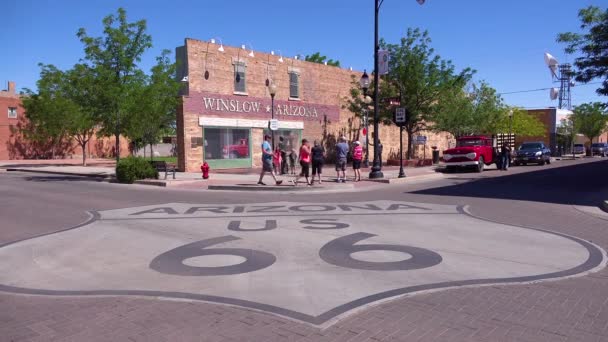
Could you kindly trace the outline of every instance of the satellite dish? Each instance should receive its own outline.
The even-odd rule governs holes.
[[[544,57],[545,64],[549,67],[552,77],[557,77],[557,68],[559,64],[556,58],[551,55],[552,54],[546,53],[545,52]]]
[[[551,88],[550,91],[550,99],[552,100],[556,100],[559,94],[559,90],[556,88]]]
[[[551,67],[552,66],[556,66],[559,64],[556,58],[551,55],[552,54],[546,53],[544,55],[544,59],[547,66]]]

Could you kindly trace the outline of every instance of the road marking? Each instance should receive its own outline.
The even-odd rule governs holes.
[[[310,203],[290,202],[205,205],[178,203],[100,211],[93,220],[74,229],[17,242],[0,248],[0,290],[21,293],[53,295],[126,295],[176,298],[207,301],[256,309],[319,325],[352,312],[363,306],[404,294],[441,288],[494,283],[528,282],[574,275],[591,270],[604,262],[603,252],[594,245],[568,236],[481,220],[471,216],[458,206],[391,201],[348,203]]]

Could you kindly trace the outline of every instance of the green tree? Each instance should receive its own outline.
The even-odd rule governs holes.
[[[327,63],[327,65],[336,66],[336,67],[340,67],[340,62],[337,60],[329,59],[328,60],[326,56],[322,56],[319,52],[314,53],[314,54],[305,56],[305,61],[322,64]]]
[[[76,140],[82,149],[83,157],[83,165],[86,165],[86,146],[94,133],[97,122],[97,113],[95,104],[97,91],[91,69],[83,64],[78,64],[72,69],[64,72],[51,65],[41,65],[41,74],[38,83],[38,93],[27,90],[28,96],[23,99],[27,117],[34,127],[30,132],[28,138],[34,141],[39,140],[50,140],[52,147],[52,157],[54,159],[56,147],[63,142],[70,143],[72,139]]]
[[[38,64],[41,67],[40,78],[37,82],[38,92],[36,93],[29,89],[25,90],[26,95],[23,99],[23,105],[27,119],[31,124],[26,131],[23,132],[26,138],[41,145],[49,145],[51,150],[51,158],[54,159],[59,146],[63,143],[68,136],[68,127],[66,124],[68,117],[75,109],[75,104],[64,96],[62,92],[65,81],[65,74],[54,66],[50,65]]]
[[[146,83],[134,91],[134,100],[129,108],[130,116],[127,121],[125,127],[126,134],[132,141],[141,142],[144,146],[150,144],[150,156],[153,156],[152,145],[158,142],[161,136],[171,129],[176,119],[176,109],[179,102],[178,92],[181,85],[174,78],[176,67],[175,63],[171,63],[169,50],[164,50],[157,59],[157,64],[152,68],[150,76],[146,78]]]
[[[591,103],[587,103],[576,106],[573,110],[572,119],[577,132],[582,134],[589,139],[590,143],[601,134],[607,130],[608,118],[608,114],[604,111],[605,105],[599,102],[595,102]]]
[[[573,32],[561,33],[558,35],[557,42],[567,43],[565,51],[568,53],[574,53],[578,52],[580,56],[576,58],[574,64],[577,69],[576,74],[576,80],[585,83],[598,78],[602,81],[602,86],[595,91],[601,95],[608,96],[608,9],[604,10],[594,6],[590,6],[580,10],[578,15],[581,21],[581,28],[584,33],[571,33]]]
[[[86,167],[86,146],[94,134],[101,114],[98,94],[101,92],[95,79],[95,72],[87,64],[77,64],[70,70],[65,73],[64,96],[71,101],[75,105],[72,111],[68,113],[68,119],[66,123],[69,135],[78,143],[82,150],[82,165]]]
[[[560,123],[556,129],[558,145],[562,147],[565,151],[566,148],[571,148],[574,143],[575,138],[577,133],[577,129],[575,126],[571,116],[566,117],[568,118],[561,119]]]
[[[137,92],[145,78],[138,65],[144,52],[152,46],[151,36],[146,33],[146,20],[141,20],[134,22],[128,22],[125,9],[119,8],[116,15],[106,16],[102,21],[104,29],[102,37],[90,37],[84,28],[80,28],[77,35],[85,47],[85,59],[90,62],[97,75],[98,89],[103,111],[101,118],[101,133],[107,136],[114,135],[116,140],[116,158],[119,162],[120,154],[119,136],[123,132],[121,121],[125,120],[126,109],[133,101],[133,97]]]
[[[546,134],[546,129],[543,123],[535,116],[520,108],[513,107],[509,108],[506,107],[501,111],[499,119],[492,131],[486,134],[495,133],[508,133],[510,131],[515,135],[531,137],[544,137]],[[512,117],[509,119],[509,112],[512,111]]]
[[[496,128],[503,117],[506,108],[501,97],[497,94],[496,90],[490,87],[487,83],[482,82],[478,85],[472,83],[469,92],[462,88],[452,87],[447,88],[438,104],[438,109],[433,118],[433,130],[437,132],[446,131],[457,137],[464,135],[479,134],[496,134]]]
[[[407,122],[405,128],[408,138],[408,160],[412,155],[413,143],[412,139],[414,134],[429,129],[432,125],[434,117],[441,109],[440,104],[450,91],[454,89],[462,89],[471,80],[474,70],[467,68],[457,73],[451,61],[442,59],[430,46],[431,41],[428,32],[410,28],[399,44],[387,44],[382,40],[381,47],[389,51],[390,58],[389,63],[390,70],[380,86],[381,98],[400,97],[401,107],[407,108],[408,112]],[[390,124],[393,110],[387,103],[382,103],[381,114],[385,124]]]

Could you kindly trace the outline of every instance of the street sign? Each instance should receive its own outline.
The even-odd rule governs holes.
[[[401,127],[405,125],[407,121],[407,112],[406,108],[400,107],[399,107],[395,109],[395,113],[393,119],[393,120],[396,125]]]
[[[279,120],[277,119],[273,119],[269,120],[269,128],[270,130],[275,131],[279,129]]]
[[[406,109],[402,107],[398,108],[396,108],[396,112],[395,121],[397,123],[405,123],[406,121]]]
[[[427,136],[416,136],[415,144],[416,143],[418,145],[422,145],[426,144],[427,140]]]

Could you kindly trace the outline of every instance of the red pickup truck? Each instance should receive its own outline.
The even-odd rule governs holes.
[[[223,147],[223,153],[225,158],[236,159],[241,158],[245,158],[249,157],[249,145],[247,139],[240,139],[239,144],[227,145]]]
[[[478,172],[482,172],[485,166],[494,163],[501,163],[496,145],[495,139],[485,136],[464,136],[457,139],[457,143],[455,148],[448,149],[443,152],[443,159],[446,165],[446,170],[450,171],[460,168],[473,168]]]

